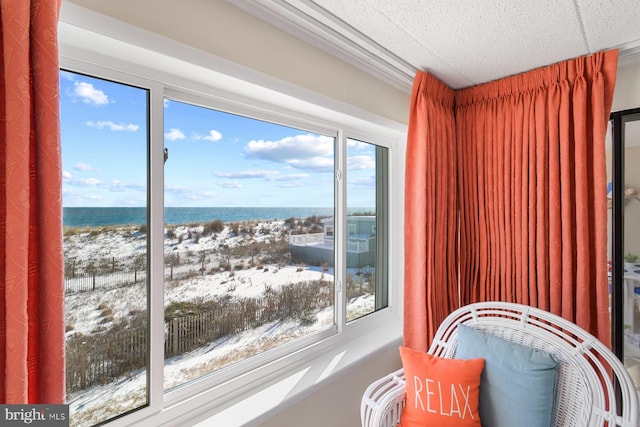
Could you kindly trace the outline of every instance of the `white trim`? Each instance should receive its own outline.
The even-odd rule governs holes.
[[[336,154],[335,158],[336,165],[334,169],[336,175],[335,180],[335,207],[334,230],[335,257],[334,268],[335,273],[336,315],[336,319],[339,333],[343,333],[346,322],[346,257],[340,257],[339,254],[346,254],[347,242],[345,231],[347,214],[346,205],[347,199],[346,180],[347,158],[347,143],[344,131],[340,130],[338,133],[338,144],[336,144]]]
[[[640,40],[632,42],[623,44],[618,46],[619,52],[619,65],[623,65],[640,62]]]
[[[267,22],[322,50],[399,89],[406,93],[411,93],[414,76],[419,67],[407,62],[341,19],[310,0],[256,0],[249,2],[245,0],[225,0],[230,4]],[[614,47],[619,49],[619,63],[623,65],[640,61],[640,39]]]
[[[362,33],[310,0],[257,0],[250,2],[243,0],[225,0],[230,4],[267,22],[336,57],[401,90],[406,93],[410,93],[417,67],[407,62]]]
[[[150,272],[147,288],[148,296],[148,307],[150,311],[149,322],[150,327],[149,336],[150,343],[149,354],[149,401],[152,411],[162,411],[164,404],[163,398],[164,338],[164,287],[153,286],[154,283],[164,283],[164,277],[164,176],[164,115],[163,86],[158,84],[151,84],[149,98],[150,146],[149,197],[150,220],[149,235],[149,252],[148,256]],[[151,120],[152,117],[161,120]]]
[[[182,426],[205,419],[215,419],[216,425],[238,425],[238,420],[230,415],[240,413],[246,418],[244,424],[250,425],[309,394],[378,351],[399,343],[402,331],[402,217],[403,195],[401,184],[404,173],[404,145],[406,126],[228,62],[224,60],[79,7],[64,1],[59,29],[61,66],[80,71],[94,72],[98,76],[108,76],[125,82],[144,81],[141,86],[155,88],[169,94],[224,108],[239,114],[243,113],[290,124],[298,123],[304,128],[332,132],[342,139],[342,133],[356,134],[363,140],[382,144],[390,148],[390,163],[396,177],[390,176],[389,307],[348,324],[339,321],[337,326],[286,345],[165,393],[162,382],[163,359],[151,356],[151,405],[109,422],[108,426]],[[157,141],[163,131],[161,123],[151,127],[153,149],[151,163],[152,180],[163,181],[162,147]],[[156,319],[162,316],[162,292],[151,292],[151,317]],[[153,348],[162,346],[161,332],[156,328],[151,331]],[[256,405],[255,400],[262,392],[278,398]],[[163,220],[153,215],[150,233],[156,231]],[[153,207],[162,202],[162,194],[153,192],[151,196]],[[161,108],[161,97],[151,97],[151,109]],[[157,255],[157,243],[152,242],[151,253]],[[153,264],[151,275],[162,275]]]

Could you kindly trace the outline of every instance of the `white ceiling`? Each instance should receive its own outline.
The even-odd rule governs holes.
[[[615,47],[620,48],[621,63],[640,61],[640,0],[341,0],[226,0],[231,3],[377,76],[406,91],[410,90],[413,75],[417,69],[430,71],[452,88],[467,87],[567,59]]]

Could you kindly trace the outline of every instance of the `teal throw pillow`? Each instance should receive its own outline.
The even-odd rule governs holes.
[[[455,358],[462,359],[481,358],[485,360],[485,367],[482,373],[480,386],[479,411],[483,427],[511,427],[516,426],[539,427],[547,427],[551,426],[554,398],[557,361],[547,352],[511,342],[465,325],[461,324],[458,327],[458,345]]]

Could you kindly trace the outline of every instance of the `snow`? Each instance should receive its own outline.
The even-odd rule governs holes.
[[[276,338],[296,338],[331,325],[333,313],[329,308],[320,314],[318,323],[309,327],[301,327],[298,322],[276,322],[251,330],[217,340],[196,350],[166,360],[164,368],[164,385],[166,390],[211,372],[211,361],[234,351],[241,351],[264,343],[268,344]],[[95,386],[67,396],[72,416],[71,426],[91,426],[121,413],[146,404],[146,394],[147,374],[146,370],[139,370],[108,384]]]
[[[165,389],[169,389],[234,362],[269,349],[277,345],[331,326],[333,322],[333,307],[317,312],[317,322],[303,327],[299,320],[292,319],[270,323],[257,328],[217,340],[193,351],[166,360],[164,370]],[[176,280],[165,280],[164,298],[166,307],[173,302],[199,302],[221,298],[258,298],[268,287],[274,290],[285,284],[324,279],[333,281],[333,269],[323,271],[320,267],[268,264],[240,270],[224,271],[215,268],[217,261],[213,255],[208,257],[207,274]],[[147,310],[147,294],[144,284],[139,283],[117,288],[67,294],[65,312],[68,338],[77,334],[90,335],[106,329],[114,323],[127,321],[132,314]],[[146,403],[146,371],[140,370],[121,377],[108,384],[94,386],[68,395],[73,426],[92,425]],[[118,262],[133,263],[136,257],[146,252],[146,236],[131,227],[123,227],[98,233],[89,232],[65,237],[65,260],[86,261],[89,254],[95,259],[114,258]],[[165,254],[180,253],[183,260],[188,254],[205,250],[212,254],[222,246],[233,247],[251,239],[256,242],[269,243],[288,232],[282,221],[268,221],[251,224],[256,231],[252,236],[234,235],[227,224],[222,232],[208,236],[201,236],[203,226],[180,226],[172,228],[176,238],[165,237]],[[352,318],[373,311],[373,296],[365,295],[348,302],[348,311]],[[173,271],[176,277],[196,267],[192,266],[176,266]],[[249,259],[235,260],[231,264],[243,261],[247,266]],[[169,271],[165,267],[165,278]],[[190,230],[192,239],[187,238]]]

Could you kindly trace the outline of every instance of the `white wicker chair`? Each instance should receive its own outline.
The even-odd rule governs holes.
[[[552,353],[559,362],[557,375],[553,422],[553,426],[612,426],[637,427],[639,414],[637,392],[633,382],[620,360],[595,337],[567,320],[542,310],[518,304],[498,302],[488,302],[468,305],[450,314],[439,327],[428,352],[433,355],[450,358],[454,357],[457,345],[457,325],[462,323],[508,340]],[[403,371],[398,370],[371,384],[363,395],[361,409],[362,427],[394,427],[399,423],[405,396],[405,383]],[[616,399],[616,390],[612,375],[620,385],[620,396]]]

